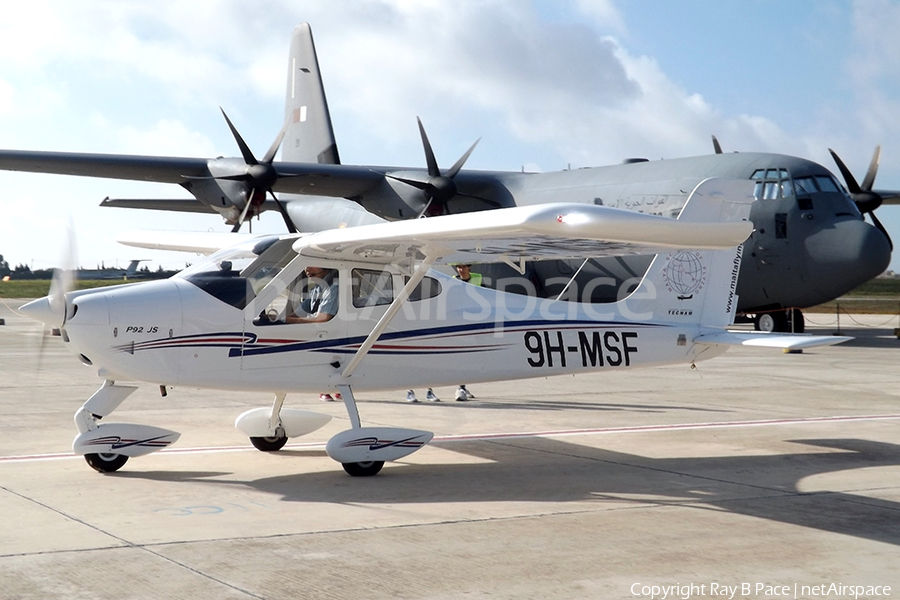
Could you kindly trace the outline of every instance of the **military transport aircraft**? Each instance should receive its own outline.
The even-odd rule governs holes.
[[[832,152],[847,185],[845,190],[825,167],[802,158],[768,153],[723,153],[714,137],[715,155],[654,161],[631,159],[620,165],[545,173],[462,171],[474,145],[448,170],[440,169],[422,123],[418,122],[428,168],[352,166],[340,163],[310,27],[304,23],[294,30],[289,58],[284,127],[262,159],[257,159],[229,119],[225,117],[240,149],[241,158],[190,158],[13,151],[0,151],[0,169],[176,183],[188,190],[195,200],[106,199],[102,205],[182,211],[217,212],[236,228],[264,210],[279,210],[289,232],[314,231],[394,220],[553,202],[572,202],[623,208],[645,214],[677,217],[691,189],[708,177],[752,179],[757,200],[750,215],[757,228],[746,242],[737,309],[741,315],[754,315],[758,330],[803,331],[802,309],[831,300],[883,272],[891,260],[892,242],[874,212],[882,203],[900,203],[900,192],[873,189],[880,151],[876,151],[863,182],[859,184],[837,155]],[[558,295],[566,285],[567,298],[592,302],[615,301],[629,291],[649,265],[652,255],[589,260],[580,265],[569,261],[551,261],[479,267],[488,284],[501,289],[525,291],[549,298]],[[282,161],[273,160],[280,147]],[[868,213],[875,226],[863,221]]]
[[[282,449],[288,438],[310,433],[328,422],[330,416],[283,407],[287,393],[330,389],[341,393],[352,427],[330,438],[325,450],[353,476],[375,475],[386,462],[404,457],[433,439],[431,431],[362,426],[353,391],[540,377],[555,374],[694,362],[716,356],[732,344],[798,348],[838,343],[850,338],[727,331],[737,309],[736,290],[743,243],[754,229],[749,220],[753,184],[745,180],[708,179],[695,187],[677,220],[591,204],[559,203],[498,209],[473,222],[469,215],[450,215],[301,234],[258,236],[220,251],[170,279],[72,293],[56,287],[49,296],[22,306],[20,313],[60,329],[65,345],[105,381],[74,416],[79,432],[72,447],[97,471],[116,471],[130,458],[162,449],[178,439],[179,433],[145,425],[108,422],[107,418],[136,388],[121,381],[136,380],[159,385],[165,396],[167,385],[272,392],[273,406],[248,410],[234,424],[262,451]],[[638,287],[629,297],[612,304],[574,303],[508,293],[472,285],[431,270],[432,265],[454,261],[516,260],[637,254],[658,254]],[[323,315],[310,301],[316,298],[332,308]]]

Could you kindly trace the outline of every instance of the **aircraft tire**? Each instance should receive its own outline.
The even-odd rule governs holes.
[[[356,477],[362,477],[373,476],[379,473],[384,465],[384,461],[370,461],[366,462],[342,463],[344,470],[350,475]]]
[[[764,332],[789,332],[789,326],[786,312],[781,311],[770,312],[757,314],[754,320],[755,329]]]
[[[250,441],[254,447],[261,451],[268,452],[272,452],[277,451],[284,447],[288,439],[285,435],[278,437],[249,437]]]
[[[805,320],[802,311],[799,309],[792,309],[788,311],[788,331],[794,333],[805,333]]]
[[[93,453],[89,454],[85,454],[84,457],[88,465],[95,470],[102,473],[106,473],[115,472],[125,465],[129,457],[125,455],[108,453]]]

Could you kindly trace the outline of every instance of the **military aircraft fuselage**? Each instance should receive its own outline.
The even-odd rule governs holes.
[[[756,180],[756,198],[750,217],[757,229],[744,245],[744,257],[739,280],[739,311],[745,313],[812,306],[834,299],[883,272],[890,262],[891,246],[885,234],[866,222],[854,202],[830,172],[818,163],[796,157],[767,153],[734,153],[655,161],[634,160],[619,165],[544,173],[512,173],[461,171],[455,179],[461,195],[453,200],[451,212],[488,209],[488,204],[470,196],[482,197],[500,206],[539,204],[547,202],[579,202],[616,207],[676,218],[692,189],[705,178],[716,177]],[[606,302],[621,298],[645,271],[652,257],[625,257],[590,261],[577,276],[566,295],[580,301]],[[530,264],[528,274],[541,295],[556,296],[580,266],[563,260]],[[403,208],[380,192],[362,194],[356,200],[369,210],[391,220],[403,216]],[[515,272],[504,264],[476,267],[496,285],[515,287]],[[599,277],[610,278],[607,285],[589,285]],[[590,297],[579,296],[578,290],[590,289]],[[389,173],[391,168],[374,168]]]

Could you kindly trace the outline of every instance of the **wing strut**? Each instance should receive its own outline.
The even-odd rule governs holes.
[[[345,378],[350,377],[353,372],[375,343],[415,288],[420,282],[438,256],[426,254],[425,258],[412,274],[409,280],[390,305],[351,360],[344,369],[341,375]]]
[[[559,301],[565,293],[568,290],[572,283],[590,259],[586,257],[578,269],[573,275],[568,282],[564,288],[557,297],[555,301]]]

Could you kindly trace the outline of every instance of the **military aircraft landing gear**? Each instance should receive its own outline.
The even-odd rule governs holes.
[[[805,321],[802,313],[800,309],[788,309],[759,313],[754,317],[754,325],[756,330],[766,332],[795,333],[803,333],[805,329]]]
[[[89,454],[85,454],[84,457],[88,465],[95,470],[102,473],[106,473],[115,472],[125,465],[129,457],[121,454],[107,453],[93,453]]]

